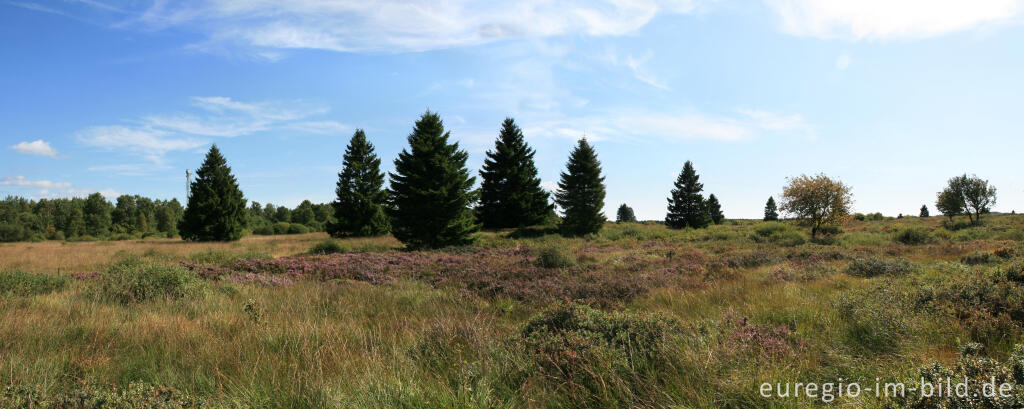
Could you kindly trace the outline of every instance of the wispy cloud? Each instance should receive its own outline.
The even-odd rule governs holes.
[[[849,53],[844,52],[838,56],[835,63],[836,68],[840,70],[846,70],[850,65],[852,61],[852,58]]]
[[[312,121],[308,119],[328,112],[328,108],[296,101],[285,103],[250,103],[217,96],[211,97],[194,97],[191,104],[198,112],[150,115],[118,125],[93,126],[77,132],[78,139],[87,145],[115,150],[122,150],[137,154],[158,164],[168,152],[192,150],[205,145],[214,137],[238,137],[276,129],[287,129],[305,133],[321,134],[346,131],[348,127],[340,122],[325,120]]]
[[[740,110],[740,115],[734,116],[715,115],[697,112],[671,113],[632,111],[607,112],[603,115],[580,117],[567,117],[538,121],[530,121],[523,131],[533,136],[577,139],[584,135],[591,139],[629,142],[648,140],[672,141],[689,140],[738,141],[776,132],[793,132],[803,134],[809,131],[810,127],[800,115],[788,115],[756,110]]]
[[[649,51],[643,57],[635,58],[631,55],[627,56],[625,63],[630,69],[636,79],[647,84],[660,89],[668,90],[669,88],[663,81],[655,77],[646,70],[644,66],[653,56],[653,52]]]
[[[33,192],[27,196],[34,199],[43,198],[70,197],[82,197],[92,193],[98,192],[107,197],[116,197],[119,193],[111,189],[93,190],[77,188],[68,182],[58,182],[47,180],[30,180],[21,175],[16,176],[7,176],[0,179],[0,186],[6,186],[23,189],[32,190]]]
[[[827,38],[882,39],[914,39],[931,37],[1008,20],[1016,15],[1021,10],[1021,0],[859,0],[855,1],[833,0],[765,0],[769,7],[777,13],[781,21],[781,27],[785,32],[796,35]]]
[[[151,29],[182,27],[206,33],[207,41],[195,47],[214,50],[229,46],[249,47],[257,51],[292,49],[317,49],[344,52],[391,52],[420,51],[481,44],[511,38],[537,38],[573,34],[599,36],[622,35],[636,31],[660,13],[689,13],[695,9],[698,0],[597,0],[571,0],[561,1],[531,0],[485,4],[472,0],[383,0],[370,2],[359,0],[301,0],[279,1],[255,0],[196,0],[175,2],[156,1],[138,17],[123,24]],[[279,53],[271,52],[271,58],[281,58]]]
[[[56,157],[58,152],[49,144],[51,143],[41,140],[38,140],[30,142],[23,142],[10,146],[10,148],[20,153],[24,154],[53,157]]]

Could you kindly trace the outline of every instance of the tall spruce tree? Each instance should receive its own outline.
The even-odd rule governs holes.
[[[668,212],[666,216],[665,225],[671,228],[678,229],[687,227],[696,228],[706,227],[711,221],[707,211],[705,201],[702,194],[703,184],[699,182],[699,177],[696,173],[691,161],[686,161],[682,171],[674,184],[675,188],[671,191],[671,195],[668,199]]]
[[[183,239],[193,241],[229,241],[241,239],[246,223],[246,202],[234,176],[215,143],[208,152],[202,165],[196,172],[196,179],[191,183],[190,194],[184,214],[178,226]]]
[[[435,248],[451,245],[467,244],[472,242],[472,235],[479,227],[469,206],[474,198],[471,190],[476,178],[470,176],[465,164],[469,154],[459,148],[458,143],[448,144],[449,132],[445,131],[441,118],[428,110],[415,124],[413,131],[408,137],[409,149],[401,152],[395,162],[395,172],[389,174],[391,181],[389,189],[393,235],[411,248]]]
[[[721,206],[718,200],[714,194],[710,194],[706,202],[706,207],[710,218],[712,223],[716,224],[721,224],[724,220],[724,215],[721,209]]]
[[[512,118],[506,118],[495,144],[495,149],[487,152],[481,175],[480,203],[478,209],[480,220],[484,228],[493,229],[519,227],[538,224],[543,222],[553,207],[549,202],[549,194],[540,186],[541,182],[534,160],[535,151],[525,142],[521,129],[517,126]]]
[[[764,211],[764,221],[778,221],[779,217],[777,206],[774,198],[770,196],[765,206]]]
[[[328,224],[327,231],[333,237],[358,236],[377,236],[390,232],[390,224],[384,210],[384,205],[387,199],[387,193],[383,188],[385,176],[380,169],[381,161],[375,153],[373,145],[367,141],[364,131],[358,128],[351,139],[343,158],[343,170],[339,172],[336,190],[336,199],[332,205],[337,222]]]
[[[625,204],[621,204],[617,211],[616,219],[616,223],[627,223],[631,222],[633,223],[637,222],[637,220],[633,209]]]
[[[579,236],[599,232],[606,220],[602,212],[604,205],[605,191],[604,178],[601,174],[601,165],[592,146],[583,137],[570,155],[566,171],[561,173],[557,191],[555,195],[555,202],[562,208],[564,215],[560,228],[562,234],[569,236]]]
[[[919,217],[925,218],[930,217],[930,213],[926,205],[922,205],[921,209],[920,210]]]

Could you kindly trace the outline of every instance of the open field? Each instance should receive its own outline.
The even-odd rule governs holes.
[[[919,367],[935,362],[951,367],[968,341],[982,344],[981,354],[1013,367],[1024,317],[1024,216],[990,215],[981,226],[944,228],[942,218],[854,221],[841,234],[822,243],[809,243],[804,231],[788,224],[741,221],[699,230],[672,231],[658,225],[608,224],[598,236],[579,240],[541,234],[483,233],[475,246],[405,253],[392,238],[335,241],[337,254],[306,255],[327,237],[320,234],[245,238],[240,243],[200,244],[166,240],[83,243],[17,243],[0,245],[0,382],[8,388],[0,404],[71,395],[93,397],[121,389],[121,398],[137,402],[173,392],[181,402],[214,407],[348,408],[439,407],[451,408],[628,407],[739,408],[758,407],[883,407],[894,402],[868,394],[830,398],[764,398],[758,391],[763,382],[873,382],[915,379]],[[912,401],[907,407],[939,407]]]

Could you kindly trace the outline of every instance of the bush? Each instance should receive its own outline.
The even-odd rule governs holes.
[[[269,225],[265,225],[257,228],[253,230],[253,233],[257,235],[273,235],[275,234],[275,230],[273,226]]]
[[[956,383],[968,382],[968,393],[961,395],[954,393],[934,393],[930,396],[920,393],[906,393],[901,396],[892,397],[892,406],[896,408],[919,409],[935,408],[958,409],[988,408],[995,409],[1007,409],[1024,407],[1024,345],[1016,345],[1009,358],[1003,362],[980,356],[981,344],[967,343],[961,350],[961,355],[951,368],[937,362],[920,368],[915,376],[904,383],[906,385],[917,385],[922,382],[929,382],[933,385],[944,384],[948,379]],[[992,383],[994,379],[996,391],[1003,384],[1011,385],[1009,397],[1000,397],[997,392],[987,396],[982,389],[986,383]]]
[[[522,331],[522,337],[528,354],[533,360],[546,387],[553,389],[568,402],[562,407],[661,407],[666,397],[658,381],[670,370],[672,346],[677,344],[682,331],[676,322],[658,315],[635,313],[609,313],[578,305],[561,305],[531,320]]]
[[[919,228],[909,228],[899,232],[894,236],[893,240],[899,243],[910,245],[918,245],[930,243],[934,241],[934,238],[931,233],[927,230]]]
[[[974,252],[965,256],[961,260],[962,263],[968,265],[977,265],[982,264],[997,263],[1001,261],[998,257],[993,254],[989,253],[978,252]]]
[[[46,294],[61,290],[66,287],[69,281],[68,276],[44,274],[35,274],[23,272],[19,270],[5,272],[0,272],[0,295],[29,296]]]
[[[155,386],[142,383],[132,383],[128,388],[122,389],[110,388],[103,386],[92,386],[80,387],[76,390],[61,394],[49,394],[27,387],[7,387],[0,395],[0,407],[6,408],[45,409],[197,409],[209,407],[201,399],[168,387]]]
[[[343,253],[348,252],[348,249],[343,247],[334,240],[326,239],[316,244],[310,248],[309,253],[323,255],[330,254]]]
[[[170,266],[146,261],[133,257],[129,257],[111,266],[101,274],[96,290],[97,295],[102,299],[127,304],[136,303],[158,298],[171,299],[178,299],[196,295],[205,288],[204,282],[193,273],[183,267],[176,265]]]
[[[287,234],[288,230],[289,230],[290,224],[286,222],[278,222],[273,224],[273,230],[275,235]]]
[[[758,243],[772,243],[780,246],[791,247],[801,245],[805,243],[806,239],[803,234],[780,222],[766,222],[757,227],[751,237],[752,240]]]
[[[890,260],[873,257],[867,258],[859,258],[852,261],[847,267],[845,271],[848,275],[856,277],[898,276],[908,273],[914,270],[914,264],[904,259]]]
[[[305,234],[310,232],[309,228],[304,225],[296,223],[292,223],[289,227],[286,234]]]
[[[536,265],[540,267],[549,268],[562,268],[574,266],[578,263],[575,255],[563,248],[555,245],[538,248],[537,253]]]

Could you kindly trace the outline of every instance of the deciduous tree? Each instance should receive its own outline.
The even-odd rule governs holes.
[[[840,181],[832,179],[823,174],[812,176],[802,175],[798,177],[788,179],[788,184],[783,189],[781,209],[790,214],[802,224],[811,227],[812,238],[815,238],[822,226],[829,225],[841,225],[848,221],[850,214],[850,207],[853,201],[851,189]]]

